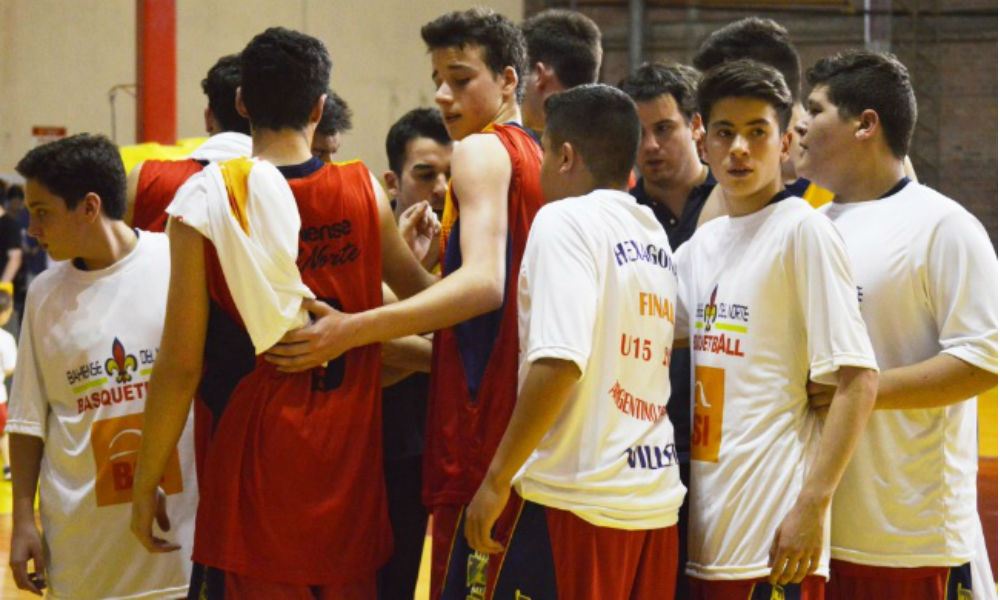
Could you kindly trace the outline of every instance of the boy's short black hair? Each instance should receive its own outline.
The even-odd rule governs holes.
[[[755,17],[748,17],[731,23],[711,33],[700,45],[693,59],[693,65],[699,70],[704,72],[724,62],[741,59],[752,59],[771,66],[778,70],[783,76],[794,101],[798,101],[800,93],[801,67],[799,55],[789,37],[788,32],[784,27],[771,19]]]
[[[635,103],[622,90],[603,84],[590,84],[576,87],[551,96],[545,101],[546,124],[545,132],[553,149],[565,142],[570,143],[577,151],[593,176],[598,186],[619,187],[626,185],[637,155],[640,136],[640,126]]]
[[[24,191],[21,185],[15,184],[9,187],[6,192],[6,201],[10,201],[16,199],[24,200]]]
[[[345,133],[351,130],[353,126],[352,119],[353,113],[343,98],[331,90],[328,90],[324,105],[323,113],[316,129],[316,134],[323,135],[334,135],[338,133]]]
[[[241,53],[241,95],[253,127],[277,130],[286,128],[301,129],[307,125],[310,114],[317,101],[328,90],[331,61],[323,42],[313,37],[280,27],[272,27],[254,37]]]
[[[577,11],[562,9],[548,9],[537,14],[524,21],[521,26],[526,42],[529,67],[537,62],[541,62],[552,67],[560,82],[567,88],[597,82],[602,54],[600,29],[589,17]]]
[[[102,211],[109,218],[122,219],[125,209],[126,187],[126,175],[118,148],[105,136],[83,133],[64,138],[32,149],[17,163],[16,171],[27,179],[37,181],[54,194],[63,199],[68,209],[74,209],[87,194],[92,192],[100,196]]]
[[[249,120],[239,114],[236,108],[235,98],[237,88],[241,86],[240,65],[240,54],[230,54],[222,57],[211,67],[206,76],[201,82],[202,89],[208,98],[208,107],[223,130],[249,134],[250,130]]]
[[[484,61],[495,75],[500,75],[507,66],[514,68],[518,79],[516,91],[516,101],[520,103],[523,99],[524,87],[524,78],[527,68],[526,47],[522,31],[510,20],[488,8],[478,7],[467,10],[451,12],[441,16],[426,24],[421,29],[421,35],[429,50],[452,47],[463,48],[474,45],[482,48]]]
[[[650,101],[667,94],[673,97],[688,123],[697,111],[696,95],[699,73],[694,69],[685,65],[655,62],[642,64],[636,71],[622,80],[618,86],[637,103]]]
[[[770,104],[776,112],[780,129],[783,133],[787,128],[790,120],[793,100],[780,72],[768,65],[750,59],[742,59],[721,64],[705,73],[700,81],[697,92],[699,111],[705,121],[707,127],[710,121],[712,108],[717,102],[726,98],[752,98],[764,101]]]
[[[873,109],[878,115],[886,142],[894,156],[902,160],[907,154],[917,118],[917,104],[907,68],[893,54],[859,50],[851,50],[821,59],[807,72],[809,87],[826,86],[828,99],[837,109],[842,118],[860,115],[865,109]]]
[[[412,140],[419,137],[424,137],[432,139],[442,145],[450,145],[452,142],[439,111],[431,108],[418,108],[410,111],[405,114],[391,126],[385,142],[387,157],[391,171],[401,177],[406,153],[406,146]]]

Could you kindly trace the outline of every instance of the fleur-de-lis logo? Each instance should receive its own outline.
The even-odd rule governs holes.
[[[717,283],[711,295],[709,302],[704,308],[705,331],[709,331],[717,318],[717,313],[718,309],[716,303],[716,299],[718,288]]]
[[[137,360],[135,356],[130,354],[126,354],[124,346],[116,336],[112,346],[112,357],[105,362],[105,370],[109,376],[114,376],[117,383],[125,383],[131,381],[132,377],[128,370],[135,371],[137,368]]]

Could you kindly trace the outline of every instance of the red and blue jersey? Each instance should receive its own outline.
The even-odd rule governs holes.
[[[355,348],[323,367],[299,374],[283,374],[255,354],[227,287],[214,248],[206,242],[206,268],[210,300],[210,313],[205,352],[205,369],[197,398],[211,418],[199,431],[200,500],[196,528],[193,560],[211,567],[284,583],[314,585],[348,582],[375,571],[389,556],[392,544],[382,471],[380,345]],[[359,312],[381,305],[381,246],[378,210],[368,170],[362,163],[324,164],[315,159],[301,165],[281,168],[294,194],[301,218],[297,264],[304,283],[322,300],[346,312]]]
[[[132,226],[143,230],[161,232],[165,230],[168,217],[166,210],[180,187],[186,182],[189,177],[203,169],[206,162],[193,159],[175,161],[161,160],[148,160],[142,163],[137,185],[133,210]]]
[[[517,124],[492,124],[483,132],[495,134],[508,152],[512,168],[507,203],[508,226],[504,302],[500,308],[435,333],[424,466],[424,501],[428,506],[467,503],[478,487],[504,433],[517,397],[518,342],[517,319],[517,276],[532,220],[543,203],[540,181],[541,149],[528,132]],[[444,223],[448,236],[444,241],[443,272],[445,276],[461,267],[461,201],[449,188],[449,197],[457,210],[444,212],[458,216],[454,223]]]

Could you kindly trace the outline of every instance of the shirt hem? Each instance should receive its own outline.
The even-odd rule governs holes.
[[[702,566],[688,562],[684,572],[687,576],[709,581],[720,580],[732,581],[758,579],[770,575],[770,570],[767,566],[729,567]],[[820,576],[829,581],[829,565],[825,563],[810,575]]]
[[[180,586],[130,595],[120,596],[106,596],[103,600],[152,600],[167,599],[172,600],[181,597],[185,597],[189,592],[189,585]],[[45,597],[51,600],[72,600],[73,596],[63,596],[50,592]]]
[[[569,360],[576,364],[580,371],[580,377],[582,378],[588,359],[586,354],[572,348],[564,346],[547,345],[538,347],[531,348],[526,354],[525,362],[530,363],[547,358],[565,360]]]
[[[995,375],[998,374],[998,366],[995,355],[991,361],[990,357],[986,356],[981,353],[962,348],[948,348],[941,351],[983,370],[987,371]]]
[[[827,384],[837,384],[833,377],[842,367],[850,367],[870,369],[878,372],[879,368],[875,359],[869,355],[851,354],[846,353],[842,354],[836,354],[831,357],[810,365],[810,379],[818,383]]]
[[[837,560],[865,566],[896,568],[943,567],[951,567],[963,565],[973,560],[974,551],[965,556],[923,555],[901,554],[890,554],[880,555],[842,548],[831,547],[831,558]]]
[[[4,431],[7,433],[13,433],[23,435],[27,435],[40,438],[44,441],[46,437],[44,432],[44,428],[37,424],[27,422],[8,419]]]

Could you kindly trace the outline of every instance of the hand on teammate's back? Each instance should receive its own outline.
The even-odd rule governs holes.
[[[821,384],[809,380],[806,387],[810,408],[818,414],[821,418],[825,418],[837,387],[833,386]]]
[[[309,325],[286,333],[280,341],[265,354],[265,359],[275,365],[281,372],[299,372],[323,365],[341,355],[355,346],[351,342],[352,338],[344,326],[346,319],[345,314],[319,300],[303,299],[303,307],[314,316],[314,321]]]

